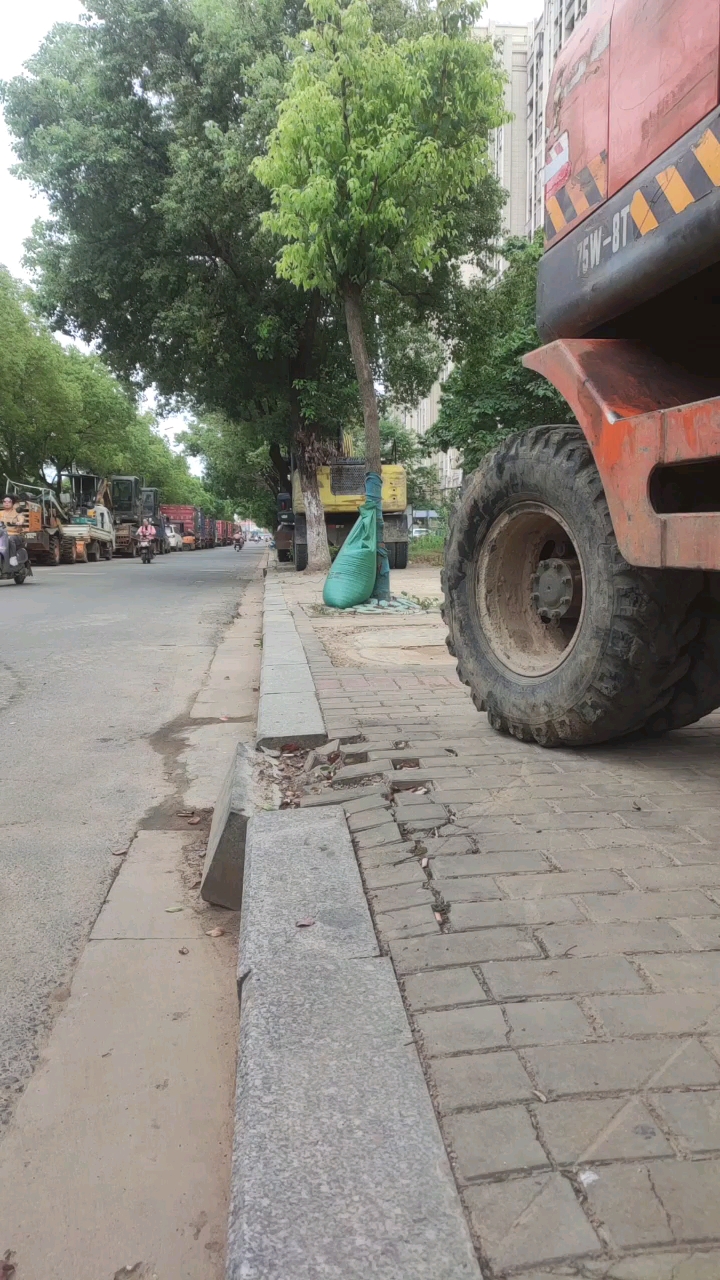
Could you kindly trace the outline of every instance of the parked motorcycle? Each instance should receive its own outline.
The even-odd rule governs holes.
[[[24,536],[14,532],[13,536],[14,548],[10,547],[10,537],[6,525],[0,521],[0,580],[7,580],[12,579],[16,585],[23,585],[27,578],[33,576],[32,566],[29,559]]]

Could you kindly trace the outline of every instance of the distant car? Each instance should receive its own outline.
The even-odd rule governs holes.
[[[170,551],[182,551],[183,547],[183,539],[182,534],[178,532],[172,524],[167,523],[165,527],[166,536],[166,540]]]

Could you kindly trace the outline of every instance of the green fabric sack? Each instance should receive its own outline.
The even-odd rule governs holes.
[[[360,509],[358,517],[332,565],[324,585],[323,600],[327,606],[337,608],[349,608],[366,602],[370,597],[375,584],[377,560],[376,506],[365,503]]]

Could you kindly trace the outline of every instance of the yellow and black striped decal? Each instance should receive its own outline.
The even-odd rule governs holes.
[[[720,186],[720,116],[710,124],[699,139],[678,158],[675,164],[662,168],[635,190],[630,199],[628,209],[631,238],[645,236]],[[545,230],[546,246],[550,245],[557,235],[576,220],[603,202],[607,194],[607,154],[602,153],[546,202]]]
[[[651,179],[635,191],[629,204],[634,235],[645,236],[720,186],[720,118],[716,118],[705,131],[698,142],[689,147],[677,160],[675,164],[661,170]]]
[[[550,244],[557,234],[576,220],[603,202],[607,195],[607,152],[603,151],[546,200],[545,229],[546,244]]]

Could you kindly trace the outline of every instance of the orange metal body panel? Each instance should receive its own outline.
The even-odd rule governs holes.
[[[636,176],[708,114],[720,102],[720,0],[598,0],[559,54],[551,79],[546,106],[547,140],[545,178],[546,244],[549,248]],[[664,174],[662,185],[675,210],[687,196],[682,174]]]
[[[630,564],[647,567],[720,569],[720,512],[657,514],[650,501],[650,477],[658,465],[720,458],[720,383],[714,385],[667,365],[638,344],[626,340],[572,339],[556,341],[525,356],[523,364],[546,377],[568,401],[591,447],[602,480],[620,550]]]
[[[546,110],[547,142],[545,178],[546,217],[555,238],[559,238],[606,199],[607,191],[606,174],[610,69],[610,21],[614,0],[600,0],[578,28],[570,43],[571,56],[559,58],[549,88]]]
[[[608,194],[614,194],[715,107],[718,102],[718,74],[720,35],[720,0],[614,0],[610,50],[609,174]]]

